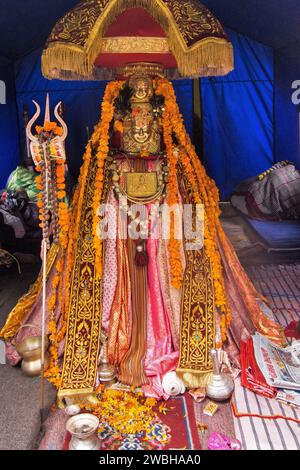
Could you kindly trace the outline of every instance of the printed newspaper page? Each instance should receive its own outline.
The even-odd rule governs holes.
[[[300,367],[299,348],[291,346],[286,348],[281,348],[271,342],[266,338],[258,333],[253,336],[253,342],[256,361],[264,376],[267,382],[270,386],[287,389],[300,390]]]

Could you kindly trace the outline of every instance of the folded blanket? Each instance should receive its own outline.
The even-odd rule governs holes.
[[[300,171],[296,170],[294,164],[283,162],[274,166],[267,172],[262,175],[246,180],[239,185],[232,196],[231,201],[233,206],[248,217],[259,220],[275,220],[300,219]]]

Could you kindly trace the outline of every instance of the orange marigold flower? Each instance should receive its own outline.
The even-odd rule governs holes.
[[[117,120],[114,123],[114,130],[118,132],[123,133],[124,131],[124,125],[121,121]]]
[[[62,136],[63,134],[63,128],[61,127],[56,127],[55,131],[54,129],[54,134],[58,136]]]

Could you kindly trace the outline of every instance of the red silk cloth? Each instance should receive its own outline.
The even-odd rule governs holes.
[[[116,20],[108,29],[104,37],[157,37],[165,38],[166,34],[162,28],[144,8],[130,8],[119,15]],[[172,53],[153,53],[149,54],[145,53],[137,53],[133,54],[123,53],[117,53],[100,53],[95,61],[95,66],[106,68],[116,68],[124,66],[129,63],[145,62],[158,63],[162,64],[166,68],[176,68],[177,64],[176,60]]]
[[[144,8],[129,8],[118,16],[117,20],[111,24],[106,33],[104,37],[165,37],[167,36],[162,28]]]
[[[241,385],[246,388],[258,394],[268,398],[275,398],[277,394],[277,389],[268,385],[263,374],[257,364],[255,357],[252,337],[245,342],[241,341],[240,347],[241,369]]]

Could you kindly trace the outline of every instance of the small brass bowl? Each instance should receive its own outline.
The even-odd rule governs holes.
[[[99,419],[95,416],[91,414],[87,413],[83,413],[69,418],[66,424],[66,429],[72,436],[69,446],[69,450],[96,450],[100,448],[100,443],[96,435],[97,430],[99,425]]]

